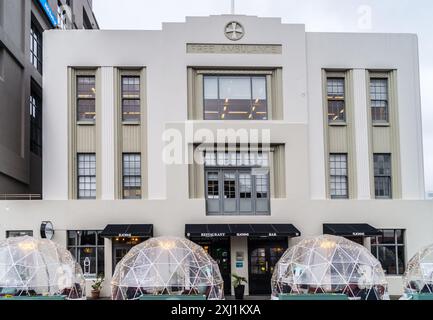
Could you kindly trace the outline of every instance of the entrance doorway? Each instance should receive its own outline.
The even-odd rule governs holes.
[[[345,238],[351,241],[361,245],[364,246],[364,237],[360,236],[346,236],[343,238]]]
[[[249,261],[249,291],[250,295],[267,295],[271,294],[271,279],[275,266],[288,247],[288,238],[273,238],[271,239],[249,239],[248,243]]]
[[[213,239],[208,239],[199,238],[190,240],[194,242],[203,247],[206,252],[215,260],[219,267],[224,283],[224,290],[226,295],[231,295],[231,263],[230,246],[230,242],[229,238]]]
[[[139,244],[148,239],[149,238],[131,237],[118,237],[112,239],[112,271],[114,275],[115,268],[117,265],[130,250],[135,246]]]

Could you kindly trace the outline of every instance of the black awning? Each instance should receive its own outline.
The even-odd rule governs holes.
[[[363,236],[367,237],[372,236],[378,236],[382,234],[382,232],[368,224],[323,224],[323,233],[332,235],[341,236]]]
[[[235,236],[260,237],[297,237],[301,235],[300,231],[292,224],[187,224],[185,228],[186,237],[191,238],[217,238]]]
[[[115,224],[107,225],[101,234],[101,236],[106,238],[121,237],[135,237],[148,238],[153,237],[153,224],[133,224],[127,225]]]

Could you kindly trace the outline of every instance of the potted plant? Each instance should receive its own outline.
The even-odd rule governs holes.
[[[242,300],[244,299],[245,287],[244,283],[245,284],[247,283],[247,279],[244,277],[239,276],[239,275],[234,274],[232,275],[233,281],[233,285],[235,293],[235,296],[236,300]]]
[[[93,281],[91,295],[92,299],[96,299],[95,300],[100,298],[100,293],[104,280],[105,280],[102,274],[99,274],[96,279]]]

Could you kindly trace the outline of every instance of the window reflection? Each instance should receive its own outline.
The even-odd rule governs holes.
[[[267,101],[266,76],[204,76],[204,120],[268,120],[267,109]]]

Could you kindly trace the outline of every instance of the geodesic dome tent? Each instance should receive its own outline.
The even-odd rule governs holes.
[[[412,293],[431,294],[433,293],[433,245],[424,248],[419,251],[412,257],[408,263],[407,268],[405,274],[403,278],[404,288],[405,293],[408,294]]]
[[[208,300],[220,300],[224,298],[223,281],[217,263],[205,252],[203,248],[186,239],[171,237],[162,237],[158,238],[152,238],[134,247],[130,251],[119,263],[116,267],[112,282],[112,300],[134,300],[146,295],[171,295],[175,296],[188,295],[205,295]]]
[[[276,266],[272,279],[272,295],[275,300],[281,294],[345,294],[351,299],[379,300],[388,299],[386,278],[380,263],[365,247],[344,238],[328,235],[305,239],[286,251]]]
[[[64,248],[49,240],[37,240],[31,237],[27,236],[23,237],[11,238],[0,241],[0,296],[7,297],[29,296],[34,297],[43,296],[47,297],[52,296],[66,296],[67,299],[81,299],[85,298],[85,280],[81,268],[76,262],[71,253]]]

